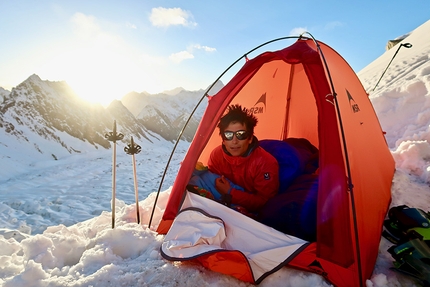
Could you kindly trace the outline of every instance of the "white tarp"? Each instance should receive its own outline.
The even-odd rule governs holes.
[[[299,238],[287,235],[272,228],[262,224],[238,212],[216,202],[192,193],[187,192],[181,211],[175,219],[161,246],[161,251],[164,257],[170,260],[184,260],[195,258],[199,255],[217,250],[236,250],[242,252],[247,258],[256,281],[266,273],[270,272],[283,264],[308,242]]]

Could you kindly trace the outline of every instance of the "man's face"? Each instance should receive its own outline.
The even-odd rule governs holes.
[[[247,150],[249,146],[252,141],[251,135],[248,139],[240,140],[236,137],[235,133],[232,140],[227,140],[223,138],[223,143],[229,153],[233,156],[240,156],[244,154]],[[246,126],[238,122],[232,122],[226,127],[225,131],[235,132],[243,130],[247,130]]]

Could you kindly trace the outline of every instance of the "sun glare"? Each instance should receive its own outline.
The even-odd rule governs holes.
[[[129,57],[123,56],[128,54],[120,51],[110,50],[108,46],[97,45],[89,48],[74,49],[63,53],[52,59],[51,62],[46,64],[44,68],[44,74],[55,75],[54,78],[60,78],[68,83],[71,88],[75,91],[77,95],[90,102],[99,103],[106,107],[115,99],[120,99],[128,93],[134,91],[138,92],[154,90],[162,91],[156,87],[157,81],[154,80],[154,75],[151,75],[149,66],[145,69]]]
[[[61,53],[56,50],[45,52],[50,54],[50,60],[41,67],[42,73],[47,78],[65,80],[77,95],[90,102],[99,103],[106,107],[115,99],[120,99],[128,93],[133,91],[140,92],[144,91],[153,92],[159,92],[163,90],[160,86],[166,84],[164,78],[156,79],[160,75],[165,75],[160,72],[160,60],[153,58],[145,58],[142,52],[124,44],[120,37],[102,32],[97,25],[91,29],[79,28],[77,35],[74,39],[61,46]],[[84,23],[83,28],[87,27],[89,23]]]
[[[137,74],[136,67],[131,66],[129,62],[117,54],[103,50],[87,49],[88,50],[75,51],[75,54],[69,58],[69,63],[68,67],[74,67],[65,73],[67,74],[66,80],[79,96],[90,102],[98,102],[105,106],[109,105],[112,100],[119,99],[129,92],[133,78],[133,74]]]
[[[157,85],[154,75],[151,75],[149,69],[145,70],[137,65],[129,59],[117,54],[101,50],[97,51],[83,51],[70,58],[70,66],[75,67],[67,73],[66,80],[75,92],[79,96],[90,102],[100,103],[106,107],[115,99],[120,99],[128,93],[134,91],[139,92],[146,91],[150,92],[155,91],[159,92],[163,89]]]

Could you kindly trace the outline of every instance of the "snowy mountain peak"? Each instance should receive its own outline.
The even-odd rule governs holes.
[[[170,196],[171,186],[175,179],[188,145],[180,141],[177,154],[166,170],[166,162],[170,155],[172,145],[166,141],[142,146],[142,151],[136,159],[140,199],[136,195],[130,158],[125,152],[118,152],[116,175],[117,192],[115,213],[111,212],[112,153],[103,151],[73,156],[55,161],[39,160],[37,152],[29,156],[27,152],[33,143],[49,145],[51,151],[43,145],[43,150],[58,155],[51,141],[42,141],[24,120],[31,120],[25,115],[33,110],[32,103],[7,98],[0,106],[0,157],[2,161],[0,203],[0,240],[2,263],[0,285],[5,286],[162,286],[256,286],[238,280],[233,277],[215,273],[195,264],[167,264],[160,254],[161,235],[154,232],[161,220]],[[430,203],[430,60],[430,22],[426,22],[403,41],[414,45],[409,49],[401,48],[376,89],[369,95],[396,160],[396,170],[391,189],[392,199],[390,207],[404,205],[429,211]],[[393,271],[393,259],[388,250],[394,244],[382,237],[373,273],[365,282],[366,286],[390,287],[397,286],[423,286],[419,279],[406,273]],[[317,274],[282,266],[259,286],[307,286],[324,287],[331,286],[325,278]],[[361,71],[359,75],[366,90],[371,91],[396,52],[394,47]],[[175,102],[158,104],[148,93],[146,115],[155,115],[157,110],[170,119]],[[109,108],[121,118],[133,120],[133,114],[126,111],[126,101],[116,101]],[[17,91],[13,91],[15,98],[19,92],[31,98],[43,98],[47,91],[36,92],[28,84]],[[46,126],[67,141],[67,146],[78,147],[83,141]],[[139,200],[141,224],[136,223],[136,199]],[[43,113],[35,113],[34,123],[44,122]],[[131,135],[126,129],[126,124],[119,122],[118,131]],[[112,129],[113,116],[107,116],[108,131]],[[103,123],[98,118],[83,129]],[[27,137],[28,141],[13,135],[13,131]],[[115,217],[115,228],[110,227],[113,213]],[[154,214],[151,229],[147,225]],[[160,179],[165,179],[165,185],[161,186]],[[61,119],[69,116],[60,114]]]
[[[78,97],[65,82],[56,82],[42,81],[37,75],[33,75],[11,91],[10,95],[6,98],[0,106],[0,131],[6,135],[2,137],[4,142],[11,142],[14,138],[20,142],[22,149],[31,154],[35,152],[50,157],[55,154],[55,159],[68,154],[88,151],[100,148],[110,148],[110,143],[104,138],[105,132],[111,129],[115,113],[111,114],[99,104],[91,104]],[[123,110],[120,114],[129,114],[131,122],[124,123],[125,126],[132,126],[136,124],[136,120],[122,104]],[[144,130],[133,130],[138,138],[144,135]]]
[[[1,87],[0,88],[0,103],[3,102],[3,101],[10,93],[11,92]]]
[[[42,81],[40,77],[38,75],[34,74],[33,74],[25,81],[31,81],[40,82]]]
[[[17,149],[22,149],[31,155],[35,152],[39,155],[57,158],[73,153],[79,153],[101,148],[108,148],[112,145],[105,137],[106,132],[112,129],[113,120],[117,121],[118,129],[128,136],[152,142],[157,141],[163,138],[169,141],[176,140],[194,106],[203,95],[203,91],[189,92],[180,87],[171,91],[173,95],[164,94],[152,95],[145,92],[141,93],[132,92],[124,96],[123,101],[115,100],[105,109],[99,104],[90,103],[77,96],[65,81],[54,82],[43,80],[37,75],[33,74],[11,91],[0,90],[1,99],[0,106],[0,133],[6,134],[0,141],[0,155],[2,148],[13,146],[12,142],[19,140],[20,145],[15,145]],[[202,106],[193,117],[184,133],[183,139],[188,141],[192,139],[205,106]]]
[[[177,87],[177,88],[170,90],[163,91],[161,94],[164,94],[173,96],[178,94],[183,91],[185,90],[181,87]]]

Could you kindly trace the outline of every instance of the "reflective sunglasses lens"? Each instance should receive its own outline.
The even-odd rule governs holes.
[[[235,132],[229,131],[225,131],[223,134],[224,139],[228,141],[232,140],[235,134],[238,140],[244,140],[248,138],[248,134],[246,130],[240,130]]]
[[[238,131],[235,133],[238,140],[243,140],[248,138],[248,134],[247,131],[243,130],[239,130],[241,131]]]
[[[229,141],[233,139],[234,133],[235,132],[227,131],[225,133],[224,131],[224,136],[225,140],[228,140]]]

